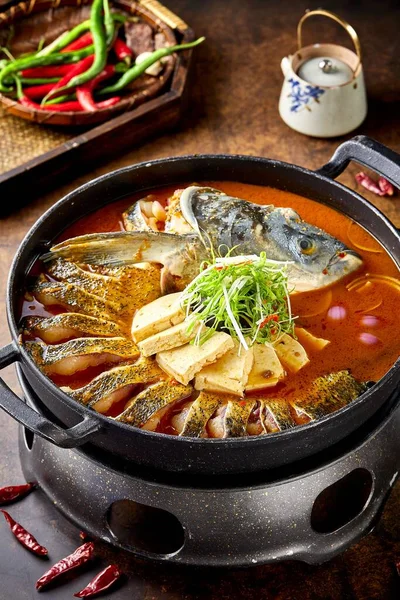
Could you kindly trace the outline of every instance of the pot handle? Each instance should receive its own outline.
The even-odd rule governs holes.
[[[91,415],[85,416],[81,422],[74,426],[68,429],[63,429],[46,418],[34,410],[22,400],[8,387],[4,381],[0,377],[0,407],[22,425],[34,433],[60,447],[67,448],[73,448],[81,445],[87,442],[93,434],[97,433],[101,427],[101,423],[96,417]],[[18,347],[12,342],[8,345],[0,349],[0,369],[5,367],[19,360],[20,354]]]
[[[315,172],[328,178],[333,179],[343,172],[351,160],[353,160],[375,171],[384,177],[397,187],[400,187],[400,155],[391,150],[382,144],[364,135],[359,135],[343,143],[337,148],[329,162]]]

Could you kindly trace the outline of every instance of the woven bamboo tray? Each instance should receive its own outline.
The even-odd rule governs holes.
[[[100,160],[117,154],[155,134],[174,127],[180,118],[191,55],[191,50],[175,54],[169,78],[164,71],[165,80],[138,82],[133,102],[124,107],[125,112],[98,126],[63,128],[39,124],[21,119],[0,108],[0,197],[10,194],[14,198],[12,203],[0,202],[0,215],[7,214],[11,203],[13,209],[30,199],[35,194],[66,178],[71,171],[76,173]],[[150,23],[152,27],[166,35],[169,43],[175,39],[179,43],[188,42],[194,39],[193,31],[180,19],[156,0],[115,0],[113,6],[127,10]],[[32,0],[12,6],[0,15],[0,34],[5,25],[15,20],[17,15],[25,12],[24,23],[24,38],[30,40],[29,27],[38,27],[32,14],[36,3],[47,3],[49,18],[52,23],[52,36],[56,37],[61,31],[53,26],[58,20],[61,28],[62,14],[58,12],[59,19],[55,19],[56,11],[88,11],[88,0],[62,0],[70,6],[60,6],[61,0]],[[83,20],[87,13],[83,12],[78,20]],[[19,43],[18,35],[14,35],[15,43]],[[30,194],[26,194],[29,185]]]

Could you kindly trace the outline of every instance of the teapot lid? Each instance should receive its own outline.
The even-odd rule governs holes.
[[[354,73],[352,69],[348,64],[337,58],[325,56],[317,56],[305,61],[300,65],[297,73],[300,78],[314,85],[325,87],[333,87],[342,85],[347,83],[353,79]]]

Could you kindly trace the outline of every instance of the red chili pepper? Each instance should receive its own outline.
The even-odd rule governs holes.
[[[92,44],[93,40],[91,32],[87,32],[77,39],[59,51],[62,53],[79,50],[84,48]]]
[[[394,188],[392,184],[387,180],[384,177],[380,177],[378,181],[378,185],[381,191],[385,193],[383,194],[389,196],[394,196]]]
[[[34,483],[29,483],[20,485],[4,487],[0,489],[0,505],[2,505],[13,502],[25,496],[29,493],[36,487]]]
[[[77,568],[90,560],[94,553],[94,542],[88,542],[77,548],[72,554],[71,554],[59,561],[54,565],[45,573],[38,580],[36,583],[36,588],[39,592],[44,587],[65,573]]]
[[[38,105],[34,104],[34,108],[44,110],[51,112],[84,112],[85,110],[79,101],[72,101],[56,104],[42,105]],[[96,110],[108,108],[120,102],[121,98],[119,97],[115,97],[102,101],[96,104]]]
[[[9,525],[12,532],[16,538],[22,545],[33,553],[39,556],[45,556],[48,554],[48,550],[43,546],[38,543],[34,536],[30,534],[27,530],[14,520],[9,513],[4,510],[1,510],[6,520]]]
[[[80,104],[84,110],[94,112],[99,109],[93,98],[93,91],[98,84],[114,75],[115,73],[115,67],[112,65],[106,65],[102,72],[84,85],[77,87],[76,92],[77,98]]]
[[[42,105],[38,108],[51,112],[83,112],[83,109],[81,105],[78,101],[71,100],[71,101],[61,103],[57,104]]]
[[[92,580],[85,588],[78,592],[73,595],[78,598],[82,598],[91,597],[110,588],[120,577],[122,573],[117,565],[109,565]]]
[[[34,86],[24,88],[24,95],[33,100],[40,99],[44,97],[53,89],[55,85],[53,82],[49,84],[45,84]]]
[[[121,99],[120,97],[113,97],[108,99],[97,103],[97,108],[100,109],[108,108],[115,105],[119,103]]]
[[[356,181],[365,188],[369,191],[379,196],[383,196],[386,194],[380,188],[377,183],[374,182],[371,177],[370,177],[363,172],[361,172],[355,175],[355,177]]]
[[[22,88],[22,85],[18,77],[15,77],[16,86],[17,98],[19,103],[25,107],[37,110],[40,106],[25,95]]]
[[[72,64],[64,64],[62,65],[52,65],[46,66],[27,69],[21,71],[22,77],[31,78],[42,78],[61,77],[67,74],[76,65]]]
[[[87,71],[92,64],[94,59],[94,55],[89,55],[82,60],[75,64],[73,68],[59,81],[55,84],[53,86],[51,91],[53,91],[63,87],[74,77],[78,75]]]
[[[133,57],[133,51],[124,41],[117,37],[113,45],[113,49],[118,59],[130,64],[131,60]]]
[[[395,565],[398,576],[400,577],[400,560],[396,561]]]
[[[269,315],[261,322],[260,327],[260,329],[264,328],[268,323],[272,321],[277,322],[279,321],[279,315],[275,314],[271,314],[273,315]]]

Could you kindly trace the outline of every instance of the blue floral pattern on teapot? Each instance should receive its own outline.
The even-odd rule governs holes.
[[[317,86],[314,86],[307,84],[304,88],[301,84],[297,79],[291,78],[288,81],[291,86],[291,91],[289,95],[288,95],[291,100],[290,112],[298,112],[300,108],[306,108],[309,110],[311,110],[308,105],[314,101],[318,102],[321,95],[325,93],[325,90]]]

